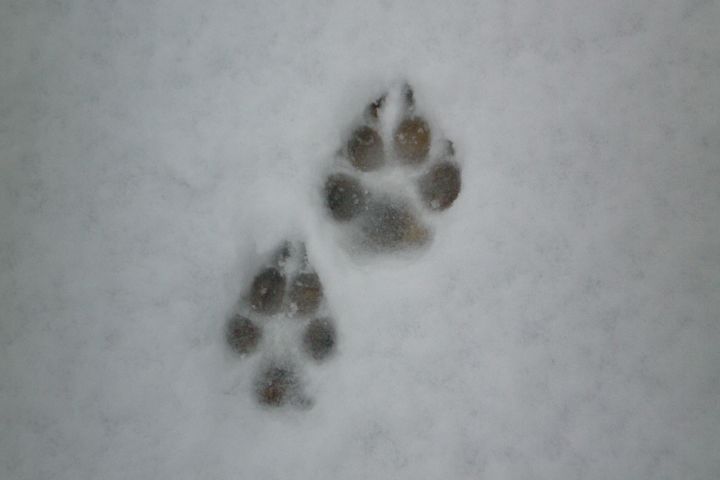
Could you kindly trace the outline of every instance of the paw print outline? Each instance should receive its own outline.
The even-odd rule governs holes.
[[[309,261],[304,244],[297,242],[284,242],[259,269],[246,292],[242,296],[225,326],[225,338],[229,349],[236,357],[243,358],[258,354],[262,356],[253,384],[254,397],[259,404],[266,407],[280,407],[286,405],[301,407],[311,407],[313,402],[303,391],[302,371],[305,364],[323,362],[335,355],[337,344],[337,332],[334,319],[329,310],[320,278]]]
[[[451,207],[460,194],[462,179],[460,163],[456,160],[453,142],[444,138],[435,139],[432,125],[416,105],[414,92],[408,84],[404,84],[396,95],[385,93],[369,104],[359,120],[355,122],[343,146],[338,153],[333,170],[326,178],[323,188],[324,204],[329,215],[347,234],[355,245],[372,252],[390,252],[416,248],[429,244],[434,232],[428,224],[429,212],[441,212]],[[398,119],[384,113],[389,102],[399,106]]]

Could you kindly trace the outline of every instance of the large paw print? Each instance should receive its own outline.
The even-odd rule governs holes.
[[[325,300],[322,283],[309,261],[303,244],[286,242],[272,255],[255,276],[248,290],[242,297],[227,324],[225,335],[230,350],[240,357],[246,357],[261,351],[262,358],[254,382],[254,396],[261,405],[269,407],[279,407],[284,405],[309,406],[312,402],[303,391],[301,377],[301,367],[308,361],[321,362],[333,354],[337,341],[336,329]]]
[[[456,160],[452,141],[434,138],[433,128],[417,107],[411,87],[406,84],[399,91],[383,95],[369,105],[350,133],[344,147],[340,150],[334,170],[326,179],[323,192],[324,201],[331,217],[343,226],[353,243],[373,252],[397,251],[426,245],[432,239],[432,229],[428,226],[429,212],[440,212],[450,207],[461,191],[461,170]],[[400,113],[393,117],[392,111]]]

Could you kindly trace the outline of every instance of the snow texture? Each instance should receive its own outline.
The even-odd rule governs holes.
[[[0,478],[5,479],[469,479],[718,479],[720,474],[720,2],[716,0],[578,2],[573,0],[293,2],[54,0],[3,0],[0,4]],[[339,246],[319,192],[332,157],[353,118],[377,92],[407,78],[418,102],[453,144],[463,163],[463,190],[453,207],[433,218],[434,242],[420,255],[358,259]],[[228,355],[222,332],[230,311],[264,257],[286,236],[304,237],[337,321],[339,341],[334,360],[305,369],[315,405],[309,410],[259,408],[249,391],[255,373],[251,364]]]

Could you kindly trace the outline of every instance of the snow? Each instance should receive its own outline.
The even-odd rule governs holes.
[[[561,478],[710,479],[720,477],[720,157],[720,3],[712,0],[575,2],[570,0],[297,2],[5,0],[0,11],[0,479],[246,478],[251,479]],[[433,244],[417,256],[349,256],[323,209],[319,191],[341,141],[368,100],[404,79],[414,85],[416,102],[441,134],[453,140],[463,171],[463,191],[450,210],[432,215]],[[259,408],[250,392],[260,357],[239,360],[228,354],[222,334],[229,313],[266,255],[288,236],[304,238],[337,322],[339,351],[327,362],[302,366],[315,404],[310,410]]]

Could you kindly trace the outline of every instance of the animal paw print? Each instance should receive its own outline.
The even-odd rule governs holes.
[[[259,404],[269,407],[279,407],[285,405],[307,407],[313,404],[303,390],[301,371],[307,361],[322,362],[334,353],[337,341],[336,329],[325,300],[322,283],[308,260],[304,245],[299,243],[284,242],[260,269],[226,325],[226,339],[230,350],[240,357],[247,357],[259,352],[262,357],[254,383],[254,396]]]
[[[386,252],[416,248],[428,244],[432,237],[427,211],[440,212],[450,207],[459,195],[461,188],[461,169],[456,160],[452,142],[444,138],[434,139],[433,129],[427,119],[417,107],[411,87],[406,84],[395,95],[385,94],[370,104],[355,125],[338,156],[334,170],[326,179],[323,192],[325,204],[331,217],[341,225],[354,244],[374,252]],[[394,119],[385,112],[392,110],[391,106],[399,107],[399,118]]]

